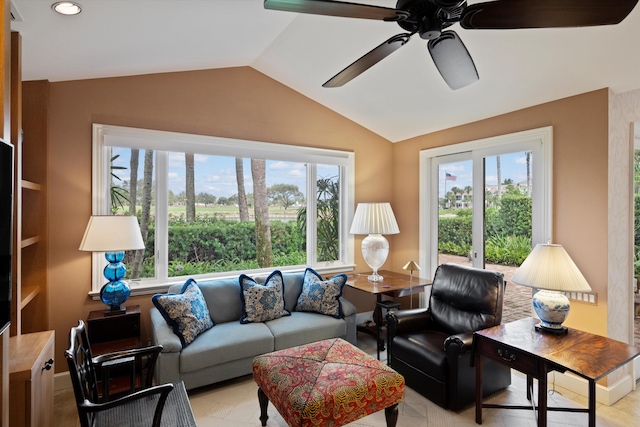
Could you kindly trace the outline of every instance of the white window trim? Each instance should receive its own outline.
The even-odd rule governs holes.
[[[354,270],[354,237],[348,233],[348,224],[353,217],[354,209],[355,156],[353,152],[217,137],[128,127],[100,124],[93,124],[92,141],[92,215],[102,215],[110,213],[109,197],[110,174],[104,157],[108,155],[110,146],[150,149],[157,151],[176,151],[176,146],[182,146],[179,151],[183,151],[186,144],[194,152],[211,155],[314,163],[340,165],[341,211],[340,237],[347,243],[341,247],[340,262],[331,262],[317,263],[313,269],[324,274]],[[143,280],[131,287],[131,295],[142,295],[165,291],[172,284],[184,282],[185,277],[166,277],[166,248],[160,251],[164,256],[164,260],[156,254],[156,278]],[[92,287],[89,293],[95,300],[99,299],[99,292],[105,281],[102,271],[105,264],[104,253],[92,253]],[[205,278],[234,277],[237,273],[228,272],[208,275]],[[315,194],[315,180],[307,178],[307,194]],[[315,245],[308,245],[307,258],[316,259]],[[278,267],[281,271],[303,271],[306,266],[295,266],[290,268]],[[161,155],[157,157],[157,170],[168,160]],[[307,197],[311,210],[315,211],[315,197]],[[266,268],[250,272],[256,274],[272,272],[273,268]],[[315,228],[316,215],[309,215],[308,222]],[[164,268],[163,274],[158,274],[160,268]],[[159,210],[161,200],[157,200]],[[156,180],[164,179],[157,175]],[[309,172],[316,171],[313,166]]]
[[[419,261],[423,266],[423,277],[433,277],[437,264],[437,247],[432,247],[435,241],[433,237],[438,228],[437,206],[433,206],[431,195],[433,191],[437,191],[437,169],[432,166],[432,159],[441,156],[468,152],[479,153],[486,156],[499,153],[506,149],[529,148],[535,144],[537,148],[538,156],[542,156],[543,161],[539,162],[534,160],[533,165],[534,170],[542,181],[542,186],[534,185],[532,198],[538,202],[532,204],[532,215],[541,220],[536,222],[532,231],[532,244],[545,243],[552,239],[552,161],[553,128],[549,126],[529,130],[424,150],[420,154],[420,216]]]

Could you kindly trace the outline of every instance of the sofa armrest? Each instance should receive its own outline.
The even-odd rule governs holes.
[[[182,345],[178,336],[174,333],[172,328],[171,328],[156,307],[152,307],[150,312],[152,339],[154,345],[163,345],[162,353],[180,352],[182,349]]]
[[[356,306],[349,301],[344,298],[345,297],[341,297],[339,298],[342,308],[343,317],[346,318],[350,316],[355,315],[357,311]]]

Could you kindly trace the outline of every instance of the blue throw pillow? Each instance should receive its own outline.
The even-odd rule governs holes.
[[[322,314],[329,315],[338,318],[342,318],[342,307],[339,299],[343,292],[343,288],[347,281],[347,276],[344,274],[337,275],[327,280],[323,280],[321,276],[311,268],[306,268],[303,278],[302,290],[297,302],[295,310],[299,311],[316,312]]]
[[[263,322],[290,315],[289,311],[285,309],[284,298],[284,284],[282,273],[278,270],[276,270],[267,277],[263,284],[259,284],[252,278],[244,274],[240,274],[239,281],[241,290],[242,306],[243,315],[240,319],[241,323]]]
[[[203,295],[195,280],[191,278],[185,282],[179,294],[157,294],[152,297],[152,302],[172,328],[174,332],[180,338],[183,348],[193,342],[198,335],[214,326],[214,323],[211,317]]]

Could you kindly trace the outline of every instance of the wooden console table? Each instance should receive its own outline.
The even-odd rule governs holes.
[[[596,427],[596,382],[618,368],[630,362],[640,355],[640,349],[616,340],[569,328],[568,335],[554,335],[536,331],[534,327],[539,321],[533,318],[526,318],[473,333],[474,343],[476,374],[476,424],[482,424],[482,408],[532,409],[532,406],[482,404],[482,357],[487,357],[509,366],[527,375],[527,399],[531,401],[531,393],[534,377],[538,382],[538,427],[547,426],[547,411],[588,412],[588,427]],[[588,381],[588,408],[560,408],[547,406],[547,375],[549,371],[572,372]]]
[[[430,285],[432,281],[416,277],[411,280],[409,275],[387,271],[378,271],[385,280],[378,282],[374,282],[367,280],[370,273],[364,274],[348,274],[347,285],[359,290],[376,295],[376,306],[373,312],[373,325],[358,325],[358,331],[367,333],[374,336],[378,339],[378,355],[380,350],[384,350],[384,340],[380,339],[380,326],[384,324],[381,305],[383,295],[395,298],[402,297],[422,292],[426,286]]]

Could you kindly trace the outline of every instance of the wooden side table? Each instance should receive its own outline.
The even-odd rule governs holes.
[[[129,305],[123,314],[105,316],[104,310],[91,311],[87,319],[87,331],[92,353],[95,356],[111,352],[141,347],[140,330],[140,305]],[[101,372],[102,378],[102,398],[108,401],[109,395],[124,389],[121,383],[110,381],[112,378],[127,377],[130,391],[135,389],[137,368],[135,359],[133,357],[120,360],[115,364],[110,362],[105,363]]]
[[[547,427],[547,411],[563,411],[588,413],[588,427],[596,427],[596,382],[610,373],[640,356],[640,349],[619,341],[570,328],[567,335],[554,335],[536,331],[535,326],[539,320],[532,318],[526,318],[474,332],[474,345],[476,372],[476,424],[482,424],[482,408],[499,408],[525,410],[531,410],[534,406],[538,413],[538,427]],[[489,358],[506,365],[527,375],[527,400],[532,401],[531,392],[534,378],[538,381],[538,405],[516,405],[482,404],[482,358]],[[552,371],[571,372],[588,381],[588,408],[569,408],[547,407],[547,373]]]

